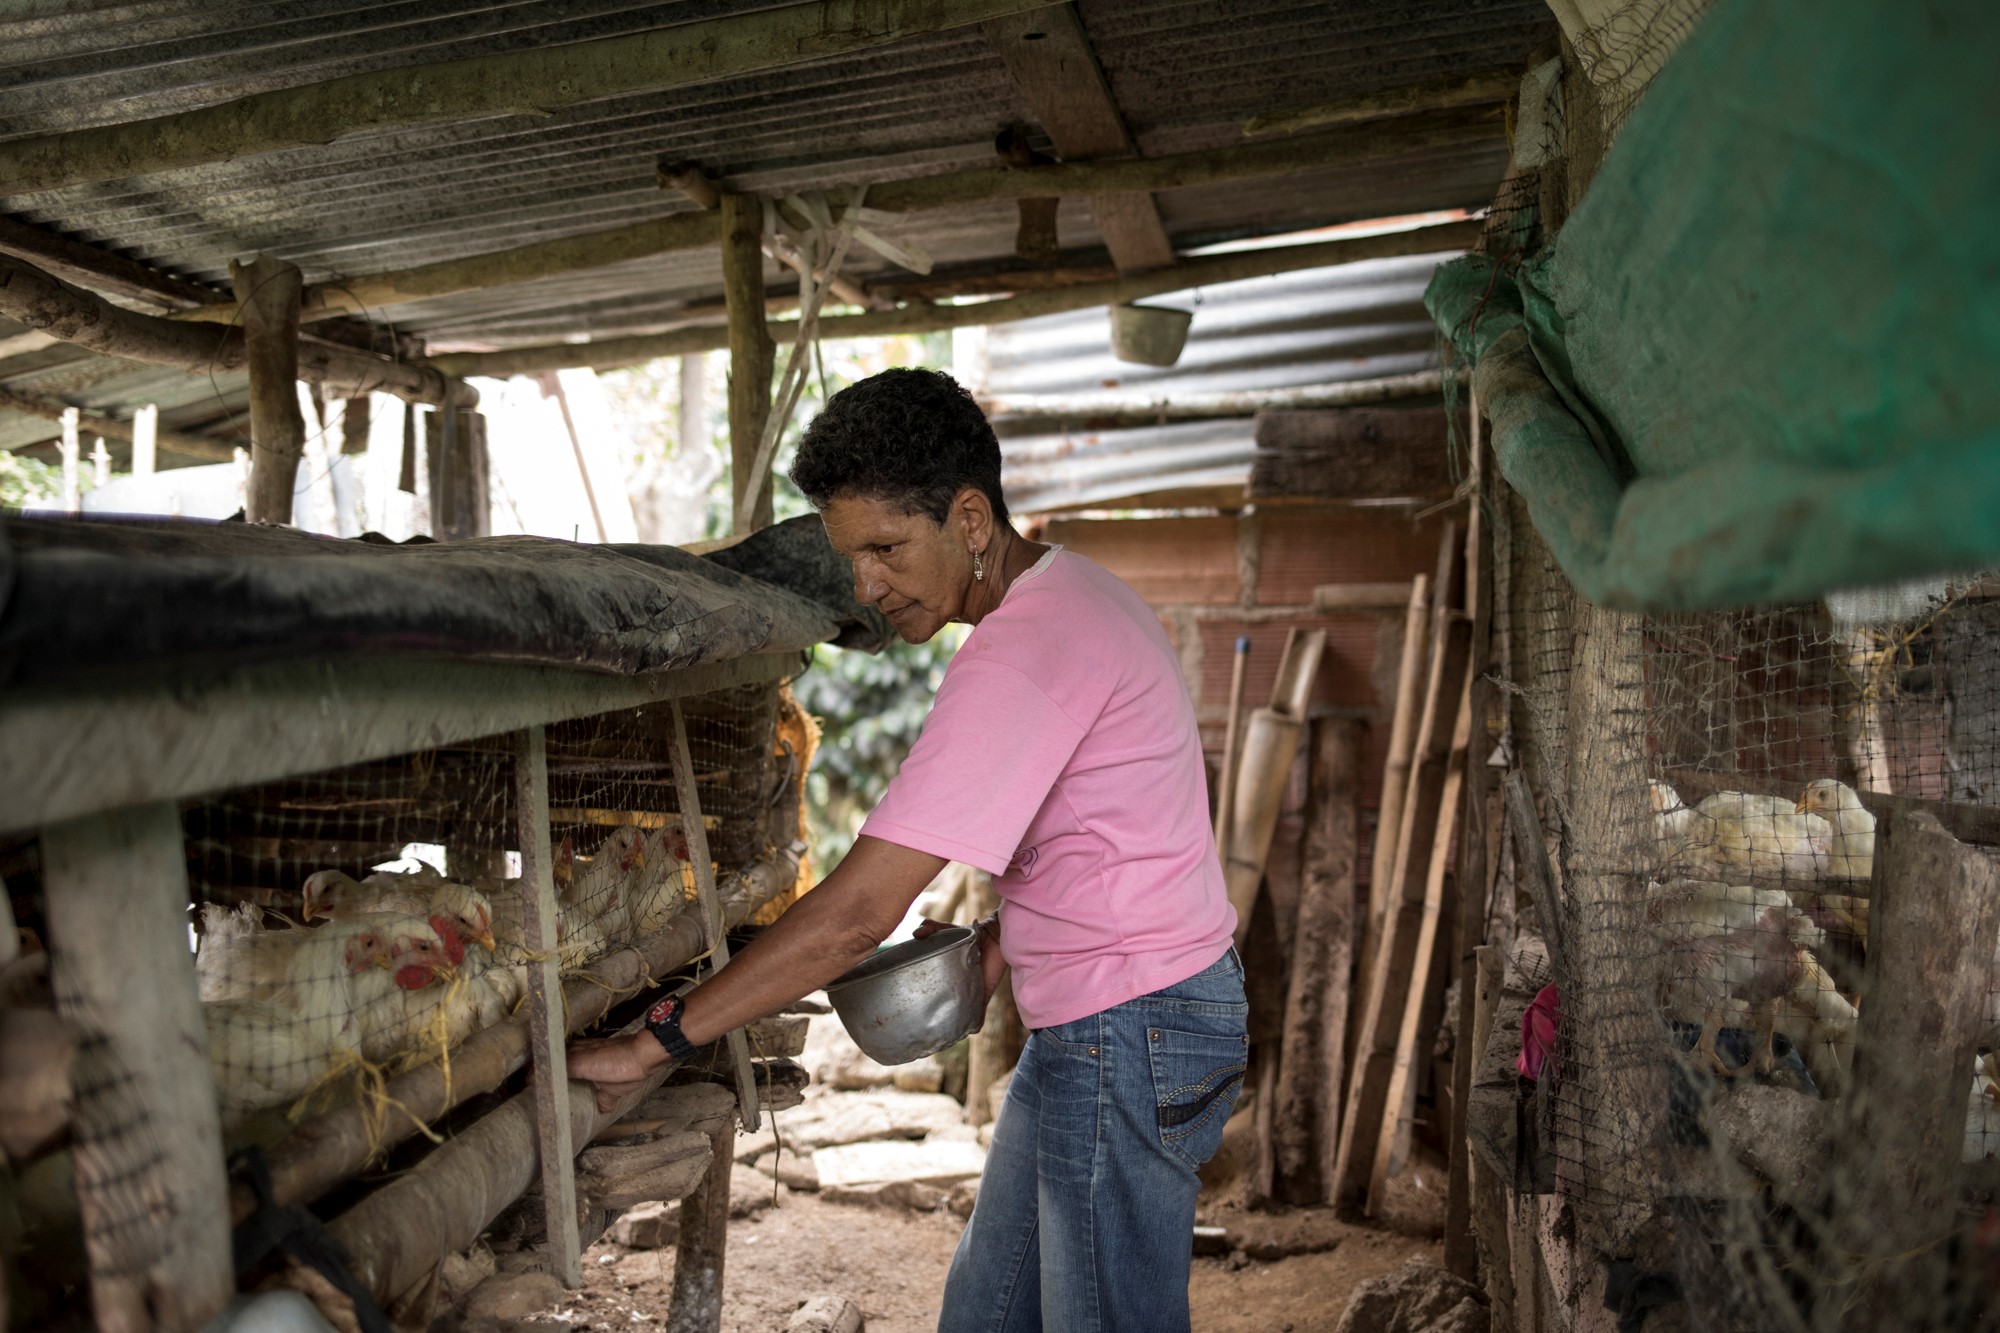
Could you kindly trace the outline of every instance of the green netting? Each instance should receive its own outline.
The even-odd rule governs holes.
[[[1598,604],[1657,612],[1817,598],[1830,590],[1989,566],[2000,554],[2000,140],[2000,7],[1987,0],[1955,0],[1918,9],[1782,0],[1728,0],[1713,11],[1653,82],[1555,243],[1523,264],[1474,256],[1444,267],[1427,293],[1427,307],[1475,369],[1498,460],[1579,591]]]

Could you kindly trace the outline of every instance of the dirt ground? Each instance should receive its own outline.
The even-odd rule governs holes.
[[[1436,1162],[1420,1160],[1395,1181],[1381,1227],[1344,1225],[1322,1208],[1256,1213],[1241,1206],[1241,1165],[1247,1141],[1247,1117],[1238,1117],[1208,1173],[1199,1221],[1227,1228],[1236,1248],[1226,1256],[1195,1259],[1190,1291],[1194,1330],[1205,1333],[1332,1333],[1355,1285],[1385,1273],[1414,1255],[1438,1261],[1444,1177]],[[870,1333],[928,1333],[934,1326],[945,1275],[963,1223],[948,1212],[918,1214],[825,1202],[812,1194],[786,1191],[778,1205],[757,1218],[732,1222],[727,1262],[723,1327],[729,1333],[778,1333],[804,1299],[822,1292],[839,1292],[862,1306]],[[631,1330],[662,1324],[671,1285],[672,1250],[638,1251],[603,1241],[585,1254],[585,1289],[544,1321],[566,1329]]]

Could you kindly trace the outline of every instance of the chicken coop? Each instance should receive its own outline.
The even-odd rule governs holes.
[[[1977,575],[1833,596],[1817,603],[1700,614],[1636,614],[1595,607],[1577,594],[1512,491],[1489,499],[1497,523],[1492,676],[1501,699],[1491,761],[1512,851],[1507,871],[1519,909],[1472,1138],[1512,1195],[1505,1284],[1518,1309],[1604,1306],[1638,1328],[1652,1311],[1684,1300],[1690,1328],[1979,1327],[1994,1268],[1990,1213],[2000,1179],[2000,1073],[1993,794],[2000,700],[1991,663],[1998,585]]]
[[[804,886],[802,791],[817,732],[786,689],[819,641],[880,645],[882,625],[850,601],[817,523],[780,525],[705,559],[670,548],[586,548],[519,537],[407,548],[332,541],[277,529],[13,519],[4,530],[13,576],[5,634],[10,688],[0,712],[0,869],[6,881],[4,1126],[14,1173],[5,1212],[14,1326],[146,1326],[234,1291],[281,1285],[351,1303],[361,1327],[428,1308],[441,1261],[490,1229],[537,1248],[574,1280],[579,1250],[635,1202],[684,1199],[674,1326],[712,1327],[719,1296],[733,1134],[802,1090],[803,1019],[768,1019],[607,1112],[562,1074],[569,1035],[630,1024],[651,995],[726,960],[730,929],[771,918]],[[644,636],[591,633],[612,623],[647,625]],[[72,625],[79,603],[118,612]]]

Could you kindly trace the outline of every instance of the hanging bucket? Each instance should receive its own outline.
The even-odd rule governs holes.
[[[1192,312],[1173,308],[1126,304],[1111,307],[1111,349],[1114,356],[1124,362],[1161,367],[1174,366],[1181,355],[1192,319]]]

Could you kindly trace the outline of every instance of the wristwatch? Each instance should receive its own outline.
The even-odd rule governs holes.
[[[677,1063],[684,1063],[694,1057],[696,1049],[683,1035],[681,1028],[684,1006],[681,998],[670,996],[661,1000],[648,1011],[645,1021],[646,1028],[659,1042],[671,1059]]]

